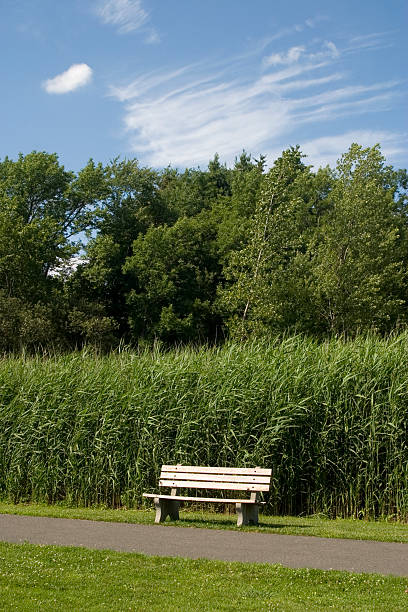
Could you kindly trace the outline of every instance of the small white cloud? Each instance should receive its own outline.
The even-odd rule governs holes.
[[[264,63],[268,66],[278,65],[280,64],[287,65],[298,62],[305,49],[303,46],[296,46],[291,48],[285,53],[279,53],[273,54],[265,58]]]
[[[339,58],[341,54],[339,50],[335,44],[331,41],[325,41],[321,46],[320,50],[317,51],[304,56],[306,58],[312,61],[323,60],[321,61],[331,60]]]
[[[333,42],[329,41],[326,41],[324,44],[325,47],[333,57],[338,57],[340,54],[336,46]]]
[[[149,14],[142,6],[141,0],[99,0],[95,8],[95,12],[105,24],[113,25],[118,27],[118,33],[125,34],[140,29],[149,19]],[[151,34],[148,42],[154,42],[151,40]]]
[[[325,15],[318,15],[314,17],[306,19],[305,23],[309,28],[313,28],[319,23],[323,21],[327,21],[329,18]]]
[[[148,32],[148,35],[146,39],[146,43],[151,44],[155,44],[160,42],[160,37],[157,31],[153,28]]]
[[[89,83],[92,77],[92,70],[87,64],[84,63],[80,64],[74,64],[64,72],[50,79],[46,80],[43,84],[45,91],[50,94],[64,94],[75,90]]]

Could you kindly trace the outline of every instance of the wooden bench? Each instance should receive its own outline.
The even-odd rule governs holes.
[[[167,488],[171,490],[170,494],[156,494],[144,493],[143,496],[154,499],[156,510],[155,523],[164,522],[167,516],[174,520],[178,520],[180,502],[187,501],[217,503],[230,503],[236,505],[237,517],[237,526],[249,524],[258,524],[258,515],[259,505],[265,503],[259,500],[260,493],[270,491],[271,469],[253,468],[214,467],[169,465],[163,465],[161,471],[159,482],[159,488]],[[195,489],[225,491],[245,491],[250,493],[250,498],[220,498],[177,495],[177,489]]]

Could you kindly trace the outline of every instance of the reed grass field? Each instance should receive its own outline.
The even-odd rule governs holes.
[[[8,356],[0,360],[0,498],[13,501],[61,501],[80,506],[100,505],[136,507],[142,504],[142,491],[156,491],[161,463],[272,467],[273,481],[265,512],[280,514],[325,514],[331,517],[390,517],[408,520],[408,334],[404,332],[384,339],[371,335],[348,341],[337,339],[321,342],[300,336],[289,337],[265,343],[227,344],[217,348],[182,348],[166,351],[159,348],[137,352],[125,350],[102,356],[86,350],[59,356]]]

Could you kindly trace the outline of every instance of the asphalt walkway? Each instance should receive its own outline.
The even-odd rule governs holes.
[[[81,546],[91,549],[106,549],[162,556],[175,556],[195,559],[202,558],[230,561],[276,563],[293,568],[307,567],[321,569],[332,569],[408,576],[408,544],[342,539],[334,539],[306,536],[296,536],[262,533],[177,527],[161,525],[128,524],[74,519],[66,519],[0,514],[0,541],[19,543],[26,542],[43,545]]]

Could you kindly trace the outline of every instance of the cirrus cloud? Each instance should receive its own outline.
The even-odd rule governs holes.
[[[267,153],[270,161],[291,143],[301,141],[313,164],[332,163],[352,141],[358,141],[363,144],[381,141],[386,148],[386,153],[396,159],[407,153],[403,136],[391,130],[379,130],[377,126],[382,113],[392,110],[402,97],[402,84],[398,81],[366,80],[356,83],[342,56],[358,52],[359,41],[344,41],[339,47],[331,40],[314,39],[308,42],[304,36],[301,45],[289,45],[265,57],[264,50],[271,42],[245,54],[214,63],[210,61],[183,65],[176,69],[163,68],[152,72],[141,73],[130,81],[119,84],[111,84],[109,94],[122,104],[123,112],[123,135],[127,136],[127,150],[138,155],[148,164],[159,168],[170,164],[183,167],[193,164],[205,164],[216,152],[229,164],[244,147],[253,154]],[[365,129],[353,130],[358,123],[357,116],[364,116]],[[326,138],[327,129],[336,136]]]
[[[115,25],[118,29],[119,33],[124,34],[140,29],[148,20],[149,16],[147,12],[142,6],[141,0],[100,0],[95,7],[95,12],[102,21],[106,24]]]
[[[43,83],[43,87],[48,94],[64,94],[75,90],[89,83],[92,77],[93,70],[85,63],[73,64],[65,71],[52,78],[48,79]]]
[[[366,129],[364,130],[351,130],[344,133],[333,135],[320,137],[304,142],[300,143],[301,149],[308,157],[309,162],[317,167],[324,166],[328,164],[334,167],[341,153],[346,151],[352,142],[357,143],[365,147],[371,147],[378,143],[381,144],[382,152],[386,158],[393,158],[398,159],[407,154],[406,137],[406,133],[398,133],[388,130]]]

